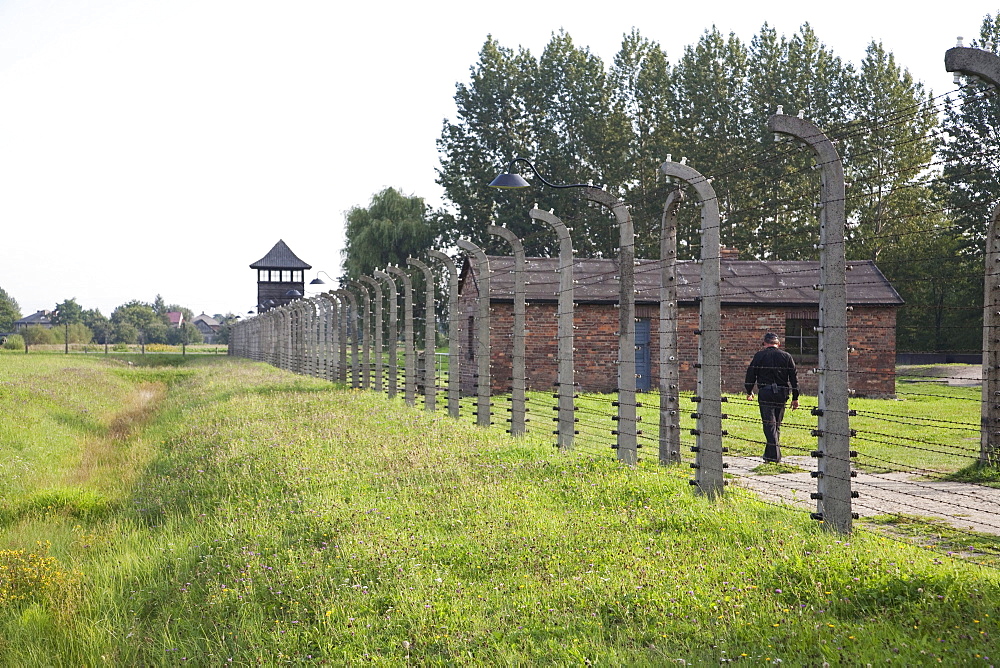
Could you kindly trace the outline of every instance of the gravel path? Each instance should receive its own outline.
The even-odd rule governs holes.
[[[899,514],[938,518],[959,529],[1000,535],[1000,489],[979,486],[966,483],[925,480],[908,473],[871,474],[860,472],[853,480],[852,489],[861,495],[852,502],[853,510],[863,517],[888,514]],[[782,462],[803,468],[805,472],[770,475],[757,475],[750,470],[763,463],[760,457],[729,457],[727,472],[738,477],[733,483],[755,491],[763,498],[772,501],[782,501],[801,508],[816,509],[816,501],[810,500],[809,495],[817,490],[816,481],[808,472],[816,469],[815,459],[807,457],[785,457]]]

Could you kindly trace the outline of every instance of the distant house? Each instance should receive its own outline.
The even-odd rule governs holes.
[[[165,314],[168,322],[168,326],[175,329],[178,329],[182,327],[184,323],[184,317],[182,312],[176,311],[172,311]]]
[[[23,329],[32,326],[40,326],[46,328],[52,328],[52,323],[50,319],[51,311],[47,310],[40,310],[33,314],[20,319],[14,322],[14,331],[19,332]]]
[[[722,259],[722,336],[723,392],[742,393],[746,365],[766,332],[773,331],[783,337],[783,347],[794,355],[800,368],[800,386],[804,392],[815,393],[819,381],[811,371],[818,361],[819,292],[813,286],[820,283],[818,261],[746,261]],[[847,283],[850,388],[859,396],[889,396],[895,393],[895,337],[896,311],[904,302],[874,263],[867,261],[848,262]],[[579,259],[574,260],[575,381],[582,391],[613,392],[617,386],[618,322],[618,287],[616,263],[613,259]],[[551,390],[557,378],[557,300],[559,288],[558,258],[527,258],[526,361],[530,389]],[[490,256],[491,378],[494,393],[509,392],[512,363],[513,289],[513,258]],[[642,390],[658,388],[659,262],[652,260],[637,260],[635,272],[637,386]],[[678,263],[678,335],[681,390],[695,390],[697,374],[700,265],[692,260]],[[476,304],[479,298],[476,275],[467,259],[462,268],[460,290],[461,379],[464,394],[475,392],[477,364],[475,357]]]
[[[204,342],[210,344],[214,344],[221,328],[221,324],[214,318],[203,313],[194,318],[192,322],[198,329],[201,333]]]

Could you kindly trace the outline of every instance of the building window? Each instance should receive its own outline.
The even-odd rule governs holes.
[[[303,282],[303,274],[301,270],[297,270],[292,272],[292,282],[300,283]]]
[[[814,360],[818,357],[819,334],[816,330],[819,324],[818,319],[800,318],[786,318],[784,348],[797,359]]]
[[[269,274],[268,270],[259,270],[259,282],[268,282],[269,278]]]
[[[280,282],[280,271],[278,270],[272,270],[271,273],[271,282]]]
[[[282,282],[291,282],[291,271],[289,270],[282,270],[281,274],[281,278]]]

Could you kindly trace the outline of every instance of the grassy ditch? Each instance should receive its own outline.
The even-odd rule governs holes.
[[[20,476],[0,491],[0,656],[10,665],[307,664],[535,664],[642,665],[782,662],[789,665],[919,664],[936,663],[983,665],[995,661],[1000,605],[998,572],[864,531],[848,539],[828,534],[803,513],[761,503],[738,490],[713,503],[690,493],[687,469],[620,468],[605,449],[598,456],[554,453],[550,435],[513,440],[501,428],[487,430],[378,397],[238,360],[202,358],[177,367],[140,367],[85,357],[26,356],[26,361],[0,366],[0,462]]]

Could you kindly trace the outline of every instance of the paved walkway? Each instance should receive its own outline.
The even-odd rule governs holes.
[[[853,510],[863,517],[888,514],[899,514],[938,518],[959,529],[1000,535],[1000,489],[979,486],[966,483],[925,480],[909,473],[871,474],[860,472],[852,482],[852,489],[861,495],[852,502]],[[760,457],[727,457],[727,472],[738,477],[733,482],[756,492],[767,500],[780,501],[815,511],[817,502],[810,499],[809,495],[817,490],[816,480],[808,472],[816,469],[816,461],[808,457],[784,457],[783,463],[803,468],[803,472],[772,475],[759,475],[750,471],[763,463]]]

